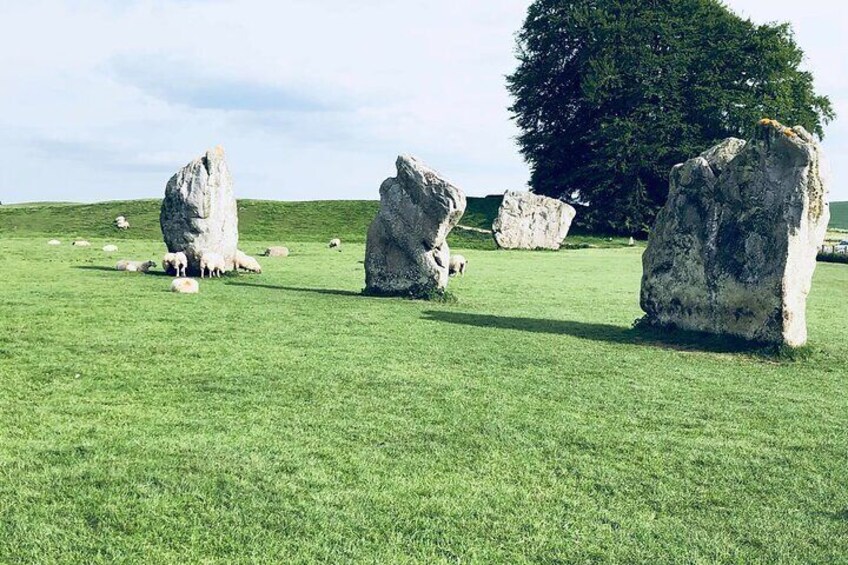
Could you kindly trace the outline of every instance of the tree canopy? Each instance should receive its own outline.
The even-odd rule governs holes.
[[[816,94],[811,73],[800,69],[804,57],[788,24],[757,25],[735,14],[716,0],[536,0],[529,9],[525,23],[517,38],[518,69],[506,80],[515,101],[511,109],[521,132],[518,140],[522,153],[531,166],[530,187],[537,193],[561,198],[579,207],[579,225],[604,232],[635,233],[648,231],[667,196],[669,169],[728,137],[748,138],[758,120],[766,116],[791,125],[800,124],[821,138],[834,113],[829,98]]]

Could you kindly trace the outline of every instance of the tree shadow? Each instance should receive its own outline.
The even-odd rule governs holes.
[[[360,292],[332,289],[309,288],[271,285],[258,283],[238,282],[227,282],[226,285],[260,288],[274,290],[279,290],[296,292],[311,293],[323,295],[332,295],[339,296],[360,297],[364,296]]]
[[[437,322],[486,328],[492,328],[559,335],[565,335],[593,341],[621,344],[643,345],[676,350],[686,350],[716,353],[764,353],[766,346],[727,336],[720,336],[698,332],[637,326],[631,327],[563,320],[512,317],[432,310],[423,312],[423,319]]]

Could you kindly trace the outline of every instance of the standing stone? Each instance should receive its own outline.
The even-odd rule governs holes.
[[[494,239],[499,247],[507,249],[545,249],[558,250],[566,237],[576,213],[573,207],[559,200],[526,192],[509,191],[505,194],[496,219],[493,224]]]
[[[225,258],[227,269],[231,269],[238,245],[238,225],[237,206],[233,190],[233,182],[226,163],[223,149],[219,147],[188,164],[174,175],[167,184],[160,214],[160,222],[164,240],[169,252],[184,252],[188,260],[188,272],[195,275],[200,273],[200,257],[205,252],[216,252]]]
[[[370,227],[367,236],[365,265],[366,275],[366,293],[380,295],[407,295],[423,297],[444,291],[447,285],[450,253],[446,239],[453,227],[457,225],[466,208],[466,198],[462,191],[413,157],[402,156],[397,159],[397,176],[384,181],[380,188],[381,205],[377,215]]]
[[[829,219],[827,188],[820,171],[823,166],[820,148],[811,135],[800,127],[786,128],[771,120],[762,120],[752,141],[729,139],[705,153],[672,169],[668,201],[659,215],[643,259],[641,304],[648,321],[656,325],[735,336],[757,342],[801,346],[807,341],[806,302],[816,264],[816,251],[824,240]]]

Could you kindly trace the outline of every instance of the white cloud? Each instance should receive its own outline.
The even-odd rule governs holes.
[[[226,146],[240,196],[278,199],[375,198],[380,181],[391,173],[397,153],[415,153],[475,195],[524,186],[529,174],[512,139],[517,133],[509,118],[504,76],[514,68],[513,35],[522,23],[529,0],[286,0],[135,1],[77,0],[31,0],[0,5],[0,66],[3,70],[3,87],[0,91],[0,149],[7,159],[0,171],[0,200],[93,200],[160,196],[171,173],[207,148],[219,144]],[[828,2],[807,2],[802,8],[783,0],[731,0],[732,7],[744,10],[756,19],[792,19],[823,91],[834,96],[842,116],[848,116],[848,78],[837,71],[848,53],[840,40],[847,30],[844,15]],[[827,143],[835,173],[835,196],[848,199],[847,131],[839,122],[830,128]]]

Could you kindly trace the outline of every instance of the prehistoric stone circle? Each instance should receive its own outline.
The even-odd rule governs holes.
[[[160,214],[160,222],[164,240],[169,252],[184,252],[188,260],[188,273],[194,275],[200,274],[200,259],[204,252],[218,253],[225,258],[227,269],[231,271],[238,245],[238,225],[237,206],[233,190],[233,181],[227,166],[223,149],[219,147],[188,164],[174,175],[167,184]]]
[[[544,249],[559,250],[577,213],[573,207],[559,200],[533,194],[528,192],[509,191],[505,194],[496,219],[493,224],[494,239],[499,247],[507,249]]]
[[[406,295],[424,297],[443,292],[447,287],[450,253],[446,239],[452,228],[458,224],[466,208],[466,198],[462,191],[443,178],[436,172],[411,156],[400,156],[396,162],[397,176],[384,181],[380,188],[381,206],[367,234],[365,265],[366,275],[366,293],[380,295]]]
[[[807,341],[806,302],[816,264],[816,253],[825,236],[830,214],[827,199],[827,187],[820,170],[824,167],[821,151],[813,137],[801,127],[786,128],[771,120],[762,120],[752,141],[731,139],[672,169],[668,201],[659,215],[643,259],[641,304],[648,321],[656,325],[735,336],[755,342],[801,346]]]

